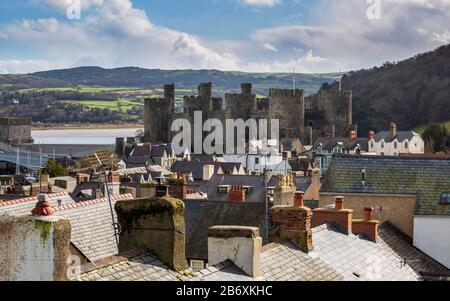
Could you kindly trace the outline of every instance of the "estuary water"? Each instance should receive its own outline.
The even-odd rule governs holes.
[[[136,131],[141,128],[116,128],[114,129],[77,129],[33,130],[32,135],[36,144],[114,144],[116,137],[131,137],[135,136]]]

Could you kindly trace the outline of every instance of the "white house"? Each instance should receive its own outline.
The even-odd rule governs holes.
[[[376,134],[375,135],[372,131],[369,135],[369,139],[368,152],[378,155],[393,156],[397,156],[401,154],[424,154],[425,150],[425,142],[419,134],[412,131],[397,131],[397,127],[395,123],[391,123],[390,131],[383,131]]]

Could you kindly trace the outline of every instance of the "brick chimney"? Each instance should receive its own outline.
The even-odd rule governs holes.
[[[394,137],[394,139],[397,135],[397,125],[393,122],[391,122],[390,127],[390,129],[392,137]]]
[[[369,140],[371,140],[375,138],[375,132],[373,131],[369,131],[368,136]]]
[[[272,242],[281,242],[287,239],[300,248],[303,252],[308,253],[313,249],[312,239],[311,218],[312,213],[310,208],[302,206],[274,206],[269,211],[269,215],[275,226],[269,231],[269,240]],[[301,205],[302,193],[299,192],[296,196],[296,200],[295,201],[296,205]]]
[[[277,188],[275,186],[273,200],[275,206],[279,206],[284,205],[293,206],[294,204],[295,190],[294,175],[291,174],[286,176],[280,174],[277,176],[278,182]]]
[[[373,214],[374,208],[370,207],[365,207],[364,210],[364,219],[353,220],[353,230],[352,230],[355,235],[361,234],[365,235],[371,240],[375,242],[379,241],[378,240],[378,233],[379,221],[373,219]]]
[[[0,252],[1,256],[0,265],[0,281],[64,281],[68,280],[70,249],[71,226],[69,221],[61,217],[53,216],[0,216]]]
[[[261,276],[260,259],[261,256],[262,240],[259,233],[259,228],[253,227],[231,226],[215,226],[208,229],[208,259],[209,265],[215,265],[230,259],[234,264],[250,276],[256,278]]]
[[[228,195],[228,200],[232,202],[236,202],[243,203],[246,201],[246,194],[244,189],[243,186],[239,185],[232,185]]]
[[[342,229],[346,233],[350,234],[352,231],[352,218],[353,210],[344,208],[344,196],[336,196],[335,199],[335,209],[322,208],[314,209],[313,212],[313,227],[319,226],[323,224],[333,222],[338,224]]]
[[[188,193],[187,186],[187,182],[185,178],[179,173],[174,173],[168,181],[169,188],[168,192],[171,197],[178,199],[184,200],[186,197]]]
[[[353,141],[353,140],[357,139],[357,131],[355,130],[351,130],[349,134],[349,139]]]

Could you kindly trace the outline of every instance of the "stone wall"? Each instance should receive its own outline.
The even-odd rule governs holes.
[[[187,268],[187,263],[185,253],[185,238],[184,203],[180,200],[166,196],[124,201],[119,201],[115,204],[115,208],[118,218],[118,223],[122,225],[122,230],[120,235],[119,252],[126,252],[141,247],[146,247],[154,255],[171,268],[175,270],[183,270]]]
[[[0,117],[0,142],[9,143],[15,145],[33,143],[33,140],[31,135],[32,119],[28,117]]]

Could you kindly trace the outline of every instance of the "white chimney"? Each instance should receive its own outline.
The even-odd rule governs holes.
[[[203,168],[203,180],[205,181],[209,181],[212,177],[214,174],[214,165],[204,165]]]
[[[215,226],[208,229],[208,261],[209,265],[215,265],[223,262],[227,260],[231,260],[238,267],[250,276],[256,278],[261,276],[261,270],[260,265],[261,257],[262,239],[259,233],[259,228],[255,227],[231,226]]]

